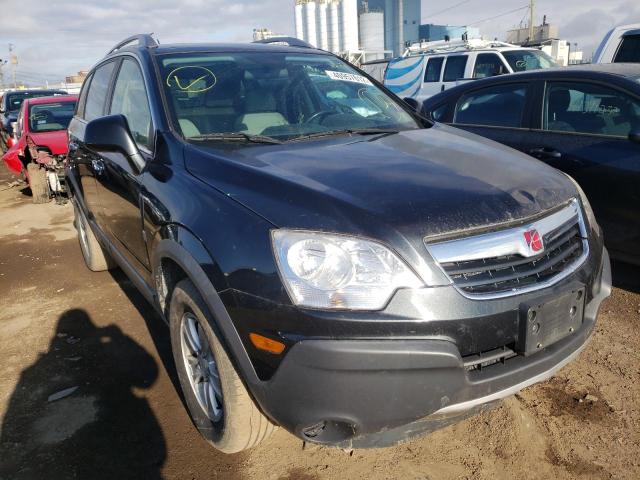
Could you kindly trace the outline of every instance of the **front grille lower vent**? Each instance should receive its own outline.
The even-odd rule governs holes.
[[[546,247],[544,252],[537,256],[527,258],[517,254],[477,260],[453,262],[442,264],[442,267],[456,285],[468,293],[477,294],[502,292],[526,287],[537,283],[546,281],[561,272],[583,255],[583,244],[577,219],[572,223],[561,227],[558,232],[552,233],[543,237]]]

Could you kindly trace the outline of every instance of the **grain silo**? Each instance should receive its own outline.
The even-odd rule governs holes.
[[[317,6],[316,17],[317,23],[316,25],[318,41],[317,47],[324,50],[328,50],[328,46],[327,11],[327,5],[326,0],[317,0]]]
[[[303,26],[305,34],[303,39],[314,46],[318,46],[317,30],[316,25],[316,3],[313,1],[307,1],[302,5],[303,21]]]
[[[328,50],[335,53],[341,51],[342,47],[340,43],[340,1],[338,0],[328,0],[327,11],[328,46]]]
[[[303,16],[303,6],[301,2],[297,0],[294,7],[295,11],[295,27],[296,37],[300,39],[305,39],[306,37],[304,29]]]
[[[383,51],[385,46],[384,37],[384,14],[380,11],[367,11],[360,14],[359,21],[360,45],[360,49],[367,51]]]
[[[357,51],[359,46],[358,43],[358,0],[342,0],[340,4],[341,15],[340,30],[340,36],[342,40],[341,51]]]

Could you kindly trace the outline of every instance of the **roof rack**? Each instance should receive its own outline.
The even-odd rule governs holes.
[[[287,45],[292,47],[311,48],[315,48],[310,44],[304,41],[294,37],[281,36],[279,37],[273,37],[265,39],[252,41],[252,43],[272,44]]]
[[[153,32],[148,34],[139,34],[131,36],[122,41],[113,47],[107,54],[108,55],[113,53],[136,41],[138,46],[147,47],[155,47],[159,44],[153,37]]]
[[[488,41],[481,39],[475,38],[473,39],[468,39],[449,41],[445,40],[426,42],[422,42],[414,43],[406,49],[402,56],[405,57],[423,54],[447,53],[456,52],[491,48],[510,47],[517,48],[519,46],[499,41]]]

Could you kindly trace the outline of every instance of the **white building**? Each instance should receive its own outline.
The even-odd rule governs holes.
[[[358,0],[295,0],[295,19],[296,37],[309,43],[316,47],[336,53],[350,52],[359,50],[358,9]]]
[[[267,28],[257,28],[253,30],[253,41],[265,40],[276,37],[281,37],[285,35],[283,34],[274,33],[274,32]]]

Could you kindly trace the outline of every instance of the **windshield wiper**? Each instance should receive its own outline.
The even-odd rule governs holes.
[[[387,135],[399,133],[399,130],[378,128],[357,128],[353,129],[344,129],[332,130],[320,132],[316,132],[295,137],[288,141],[294,141],[327,136],[332,136],[348,134],[366,135],[387,134]]]
[[[187,138],[190,140],[202,141],[215,140],[228,141],[233,140],[242,140],[257,143],[282,144],[283,142],[272,137],[261,135],[253,135],[242,132],[227,132],[223,133],[213,133],[203,134]]]

